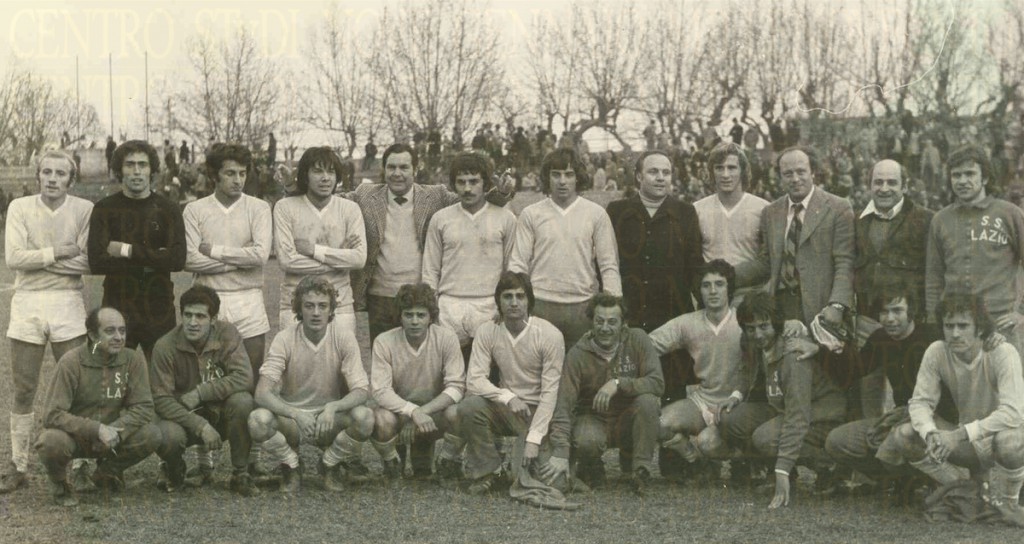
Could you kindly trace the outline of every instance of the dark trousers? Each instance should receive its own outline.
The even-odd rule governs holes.
[[[400,313],[398,312],[394,297],[387,297],[367,294],[366,301],[370,339],[371,346],[376,337],[380,334],[396,327],[401,326]]]
[[[231,450],[230,454],[232,466],[236,469],[242,469],[247,466],[251,442],[248,426],[248,417],[254,406],[253,396],[247,392],[236,392],[220,403],[203,403],[196,413],[208,421],[229,444]],[[202,440],[198,435],[174,422],[160,419],[157,424],[162,434],[162,440],[156,454],[164,461],[175,462],[179,460],[188,446],[202,444]]]
[[[578,459],[599,459],[608,447],[617,447],[631,454],[626,456],[633,459],[632,468],[643,467],[653,473],[653,458],[658,435],[660,406],[659,398],[651,394],[643,394],[635,398],[623,409],[612,413],[600,414],[591,412],[581,413],[576,416],[572,431],[573,446]]]
[[[66,478],[66,467],[71,460],[77,458],[98,458],[97,474],[119,475],[126,469],[142,461],[157,449],[161,440],[161,434],[156,425],[147,424],[131,434],[123,437],[120,443],[112,451],[102,444],[96,436],[88,437],[70,434],[62,430],[49,428],[44,430],[36,441],[35,448],[41,462],[52,481],[63,482]]]

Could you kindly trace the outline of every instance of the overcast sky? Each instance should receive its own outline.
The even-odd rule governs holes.
[[[218,0],[196,1],[44,1],[5,1],[0,7],[0,26],[9,36],[0,53],[0,74],[18,59],[40,75],[55,80],[58,88],[75,90],[75,65],[77,56],[79,69],[78,87],[82,100],[93,104],[98,112],[103,135],[109,131],[112,101],[115,132],[124,129],[133,137],[143,132],[146,85],[145,57],[148,51],[150,111],[157,109],[161,88],[175,85],[179,75],[190,71],[185,56],[187,39],[199,32],[217,36],[229,34],[240,19],[250,24],[265,50],[265,54],[294,67],[302,67],[309,29],[321,20],[332,3],[318,0],[267,1],[263,0],[233,1]],[[556,20],[567,18],[570,0],[494,0],[477,4],[488,13],[509,48],[505,52],[508,72],[525,80],[525,45],[533,18],[539,15]],[[395,5],[394,1],[344,0],[337,2],[357,28],[373,27],[385,5]],[[969,4],[969,10],[981,14],[1004,0],[977,0]],[[722,1],[688,0],[689,5],[700,4],[713,11]],[[887,0],[866,0],[868,5],[875,2],[881,10],[893,3]],[[635,2],[644,10],[656,2],[639,0]],[[848,4],[860,6],[863,0],[842,0]],[[108,58],[112,59],[113,79],[109,77]],[[604,0],[610,7],[616,0]]]
[[[0,69],[5,72],[18,58],[39,75],[55,80],[59,88],[74,89],[76,56],[78,60],[80,97],[97,108],[104,133],[109,131],[111,78],[108,63],[112,62],[113,107],[115,131],[123,127],[137,135],[142,125],[146,86],[146,55],[148,51],[150,107],[152,112],[166,77],[172,86],[177,75],[190,69],[185,56],[186,43],[195,33],[228,34],[241,19],[251,25],[269,57],[298,66],[307,45],[307,30],[322,20],[331,3],[323,1],[176,1],[136,2],[91,1],[26,1],[4,2],[0,8],[0,26],[9,37],[0,60]],[[568,10],[569,0],[495,0],[479,3],[482,10],[486,8],[507,43],[524,43],[532,17],[545,11],[556,18]],[[384,7],[396,3],[364,0],[345,0],[338,3],[358,28],[372,27]],[[522,62],[523,54],[514,47],[507,52],[510,62]]]

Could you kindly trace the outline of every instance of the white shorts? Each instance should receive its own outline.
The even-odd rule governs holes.
[[[85,320],[86,314],[82,292],[78,290],[53,290],[49,291],[15,291],[11,302],[10,319],[7,337],[13,339],[37,345],[45,345],[47,341],[60,342],[71,340],[86,334]]]
[[[356,318],[353,305],[339,306],[335,311],[334,320],[344,330],[348,330],[355,334],[356,332]],[[297,319],[296,314],[290,309],[286,310],[281,310],[279,314],[279,319],[278,330],[282,330],[288,326],[296,323]]]
[[[994,466],[993,445],[994,435],[989,435],[991,436],[970,442],[977,455],[982,470],[989,470]]]
[[[438,299],[439,315],[440,324],[455,331],[462,345],[468,344],[473,337],[477,328],[482,324],[493,319],[497,312],[497,308],[493,297],[470,298],[456,297],[441,294]]]
[[[257,289],[248,289],[250,290],[225,292],[218,293],[221,303],[220,310],[218,318],[232,323],[239,331],[243,339],[255,337],[269,332],[270,328],[261,290]]]

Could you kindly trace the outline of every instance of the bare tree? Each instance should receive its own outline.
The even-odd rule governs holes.
[[[578,2],[571,5],[569,25],[551,21],[535,23],[533,42],[549,50],[538,55],[531,53],[535,86],[550,124],[554,116],[562,115],[572,133],[581,134],[593,127],[600,127],[616,138],[624,148],[630,147],[619,133],[617,124],[619,116],[627,110],[640,108],[641,95],[639,82],[651,64],[645,53],[646,28],[633,3],[611,6],[603,4]]]
[[[704,86],[701,94],[704,104],[702,113],[709,126],[716,126],[722,122],[727,108],[736,106],[736,102],[747,84],[751,68],[747,49],[749,45],[744,32],[744,17],[738,4],[733,3],[714,21],[709,22],[708,36],[714,36],[714,40],[705,40],[700,49],[699,63],[702,68],[696,76],[699,83]]]
[[[375,96],[371,57],[360,49],[360,44],[368,41],[370,36],[352,27],[353,18],[345,17],[340,6],[334,5],[321,25],[315,29],[310,38],[307,58],[314,81],[299,92],[307,121],[312,127],[332,132],[340,132],[343,136],[347,157],[351,158],[357,146],[357,137],[361,134],[372,138],[380,124],[382,115],[382,106]]]
[[[850,46],[849,32],[844,21],[844,7],[840,4],[838,8],[830,4],[818,4],[803,0],[794,0],[788,8],[798,19],[794,28],[800,80],[799,97],[802,108],[811,118],[816,118],[827,112],[831,114],[845,113],[853,98],[852,92],[844,92],[845,81],[841,76],[840,67],[847,63]]]
[[[98,127],[98,118],[95,108],[87,103],[76,107],[74,95],[69,91],[59,91],[50,80],[40,77],[27,68],[15,67],[7,75],[0,90],[0,154],[12,163],[28,164],[31,159],[50,144],[57,141],[61,132],[75,130],[81,124],[82,134],[74,135],[73,142],[82,139]]]
[[[462,130],[476,125],[503,90],[503,71],[499,56],[498,34],[491,26],[482,10],[469,9],[466,0],[430,0],[420,3],[407,2],[395,10],[384,9],[374,40],[381,55],[371,63],[375,68],[382,109],[389,118],[395,135],[403,134],[410,128],[441,132],[448,127],[458,127]]]
[[[691,118],[696,115],[700,104],[706,103],[708,87],[699,84],[702,71],[708,67],[701,62],[706,58],[699,54],[702,47],[700,26],[707,23],[702,12],[692,3],[661,2],[648,14],[649,19],[646,23],[651,30],[647,35],[643,53],[650,61],[650,76],[641,78],[641,99],[639,109],[655,120],[674,137],[681,136]]]
[[[279,113],[276,109],[280,95],[276,62],[261,55],[258,43],[250,30],[241,25],[233,35],[218,41],[209,36],[197,36],[188,44],[188,58],[193,70],[192,76],[175,96],[176,109],[172,111],[173,123],[195,140],[204,141],[209,138],[219,141],[233,141],[257,147],[269,133],[275,130]]]
[[[989,20],[985,48],[985,58],[992,60],[995,73],[992,89],[979,105],[979,110],[989,108],[994,122],[1005,121],[1004,117],[1011,108],[1019,110],[1024,103],[1024,67],[1019,54],[1024,50],[1024,4],[1016,0],[1005,0],[1003,6]]]
[[[758,0],[752,6],[732,4],[731,10],[739,9],[746,14],[730,37],[744,44],[742,62],[748,75],[744,84],[736,93],[742,118],[750,122],[761,131],[761,125],[750,118],[755,108],[765,127],[786,116],[799,101],[794,90],[799,87],[800,79],[797,64],[792,60],[795,49],[796,27],[793,15],[781,0],[769,0],[767,7]]]
[[[923,75],[911,88],[911,93],[921,113],[931,113],[943,120],[950,120],[966,112],[966,108],[976,101],[976,93],[981,83],[985,78],[986,63],[981,50],[983,40],[979,32],[976,17],[970,16],[968,9],[970,5],[963,0],[937,0],[915,5],[914,20],[919,27]]]

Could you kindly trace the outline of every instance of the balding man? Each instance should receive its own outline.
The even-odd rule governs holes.
[[[908,179],[902,166],[897,161],[886,159],[875,164],[871,172],[870,190],[871,200],[859,216],[855,224],[856,256],[854,268],[856,303],[859,316],[874,315],[870,307],[875,295],[887,286],[903,283],[923,301],[927,236],[934,212],[918,206],[904,196],[908,187]],[[874,329],[879,325],[872,320]]]
[[[870,190],[871,200],[859,216],[855,225],[856,257],[854,263],[854,285],[858,315],[858,338],[862,343],[881,326],[874,318],[878,313],[870,306],[878,294],[899,284],[918,300],[923,300],[927,240],[933,212],[917,205],[905,196],[909,180],[904,168],[894,160],[886,159],[876,163],[871,172]],[[880,368],[861,383],[860,399],[864,417],[877,417],[883,413],[885,378]],[[924,316],[919,309],[917,315],[907,316],[912,320],[924,321]]]

